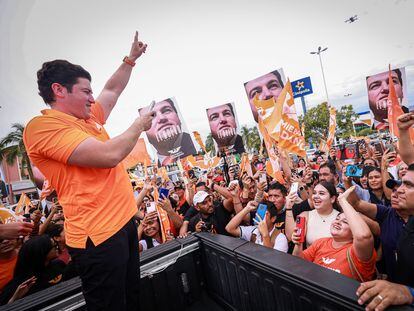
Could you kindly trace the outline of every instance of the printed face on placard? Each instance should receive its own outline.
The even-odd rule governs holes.
[[[196,153],[196,150],[190,134],[188,132],[174,99],[173,98],[169,98],[155,104],[153,110],[155,113],[151,128],[146,132],[148,140],[150,143],[156,150],[160,165],[170,164],[180,158]],[[149,106],[139,109],[140,115],[142,115],[149,111]]]
[[[256,122],[258,122],[258,113],[256,108],[253,103],[253,100],[257,95],[259,100],[264,100],[269,99],[273,96],[276,101],[284,86],[285,80],[283,72],[283,69],[280,68],[262,76],[250,81],[245,83],[245,88],[253,115]]]
[[[388,71],[373,75],[366,78],[368,92],[368,96],[369,106],[374,123],[375,126],[378,127],[387,123],[388,113],[387,104],[389,92],[389,75]],[[404,94],[406,94],[405,72],[405,68],[399,68],[391,71],[391,75],[394,85],[397,97],[402,105],[402,106],[406,107],[406,100]]]
[[[235,109],[233,103],[228,103],[222,105],[213,107],[206,110],[212,136],[217,145],[220,150],[227,148],[231,152],[241,153],[244,152],[244,149],[241,137],[238,134],[237,118],[235,113]]]

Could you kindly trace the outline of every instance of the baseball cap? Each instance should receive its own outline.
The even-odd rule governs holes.
[[[210,195],[207,192],[203,191],[199,191],[194,195],[193,200],[194,205],[199,204],[197,203],[201,203]]]
[[[393,179],[389,179],[388,181],[387,179],[386,186],[390,189],[394,189],[395,186],[401,186],[402,182],[398,180]]]

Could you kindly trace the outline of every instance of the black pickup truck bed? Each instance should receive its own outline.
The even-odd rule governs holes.
[[[141,257],[140,310],[210,310],[255,310],[364,310],[357,304],[355,292],[359,283],[337,273],[304,261],[298,258],[238,239],[225,236],[202,233],[183,239],[178,239],[144,252]],[[0,311],[5,310],[86,310],[79,279],[75,278],[51,288],[24,298],[9,305],[0,307]],[[394,310],[414,310],[406,306],[394,308]]]

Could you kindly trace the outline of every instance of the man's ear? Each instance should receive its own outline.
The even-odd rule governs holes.
[[[195,204],[194,207],[197,211],[200,211],[200,207],[199,209],[198,204]]]
[[[52,83],[51,88],[54,94],[54,95],[56,101],[58,98],[64,98],[67,96],[68,92],[67,88],[64,86],[58,83]]]

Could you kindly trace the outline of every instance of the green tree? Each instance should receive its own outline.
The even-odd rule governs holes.
[[[342,138],[347,138],[351,136],[356,134],[355,131],[354,124],[353,124],[358,117],[358,115],[354,112],[353,107],[352,105],[345,105],[340,108],[337,112],[337,129],[336,133],[337,137]]]
[[[321,139],[326,139],[328,133],[329,123],[329,110],[326,102],[324,102],[315,107],[309,109],[305,115],[300,117],[299,120],[300,124],[305,123],[305,140],[308,141],[311,137],[313,144],[319,144]]]
[[[258,151],[260,148],[261,141],[259,133],[257,126],[247,127],[245,124],[241,129],[241,134],[244,145],[247,152],[253,152],[254,150]]]
[[[367,136],[376,132],[377,131],[372,130],[374,129],[369,128],[365,128],[357,132],[357,136]]]
[[[216,154],[216,151],[213,138],[211,133],[209,133],[206,139],[205,144],[206,150],[207,152],[211,152],[211,150],[213,154]]]
[[[0,140],[0,162],[5,158],[7,163],[12,166],[15,163],[16,159],[21,158],[21,174],[22,176],[26,175],[25,170],[26,168],[31,180],[34,181],[33,173],[29,157],[28,156],[23,141],[23,137],[24,125],[17,123],[11,125],[12,131],[8,133],[5,137]]]
[[[305,116],[299,116],[299,122],[301,125],[305,121],[305,140],[309,142],[309,138],[312,138],[313,143],[319,144],[320,140],[322,139],[326,140],[328,136],[329,126],[329,109],[326,102],[324,102],[308,110]],[[354,129],[353,122],[357,119],[358,115],[353,110],[352,104],[337,109],[336,122],[337,122],[336,135],[339,138],[347,138],[355,134]]]

